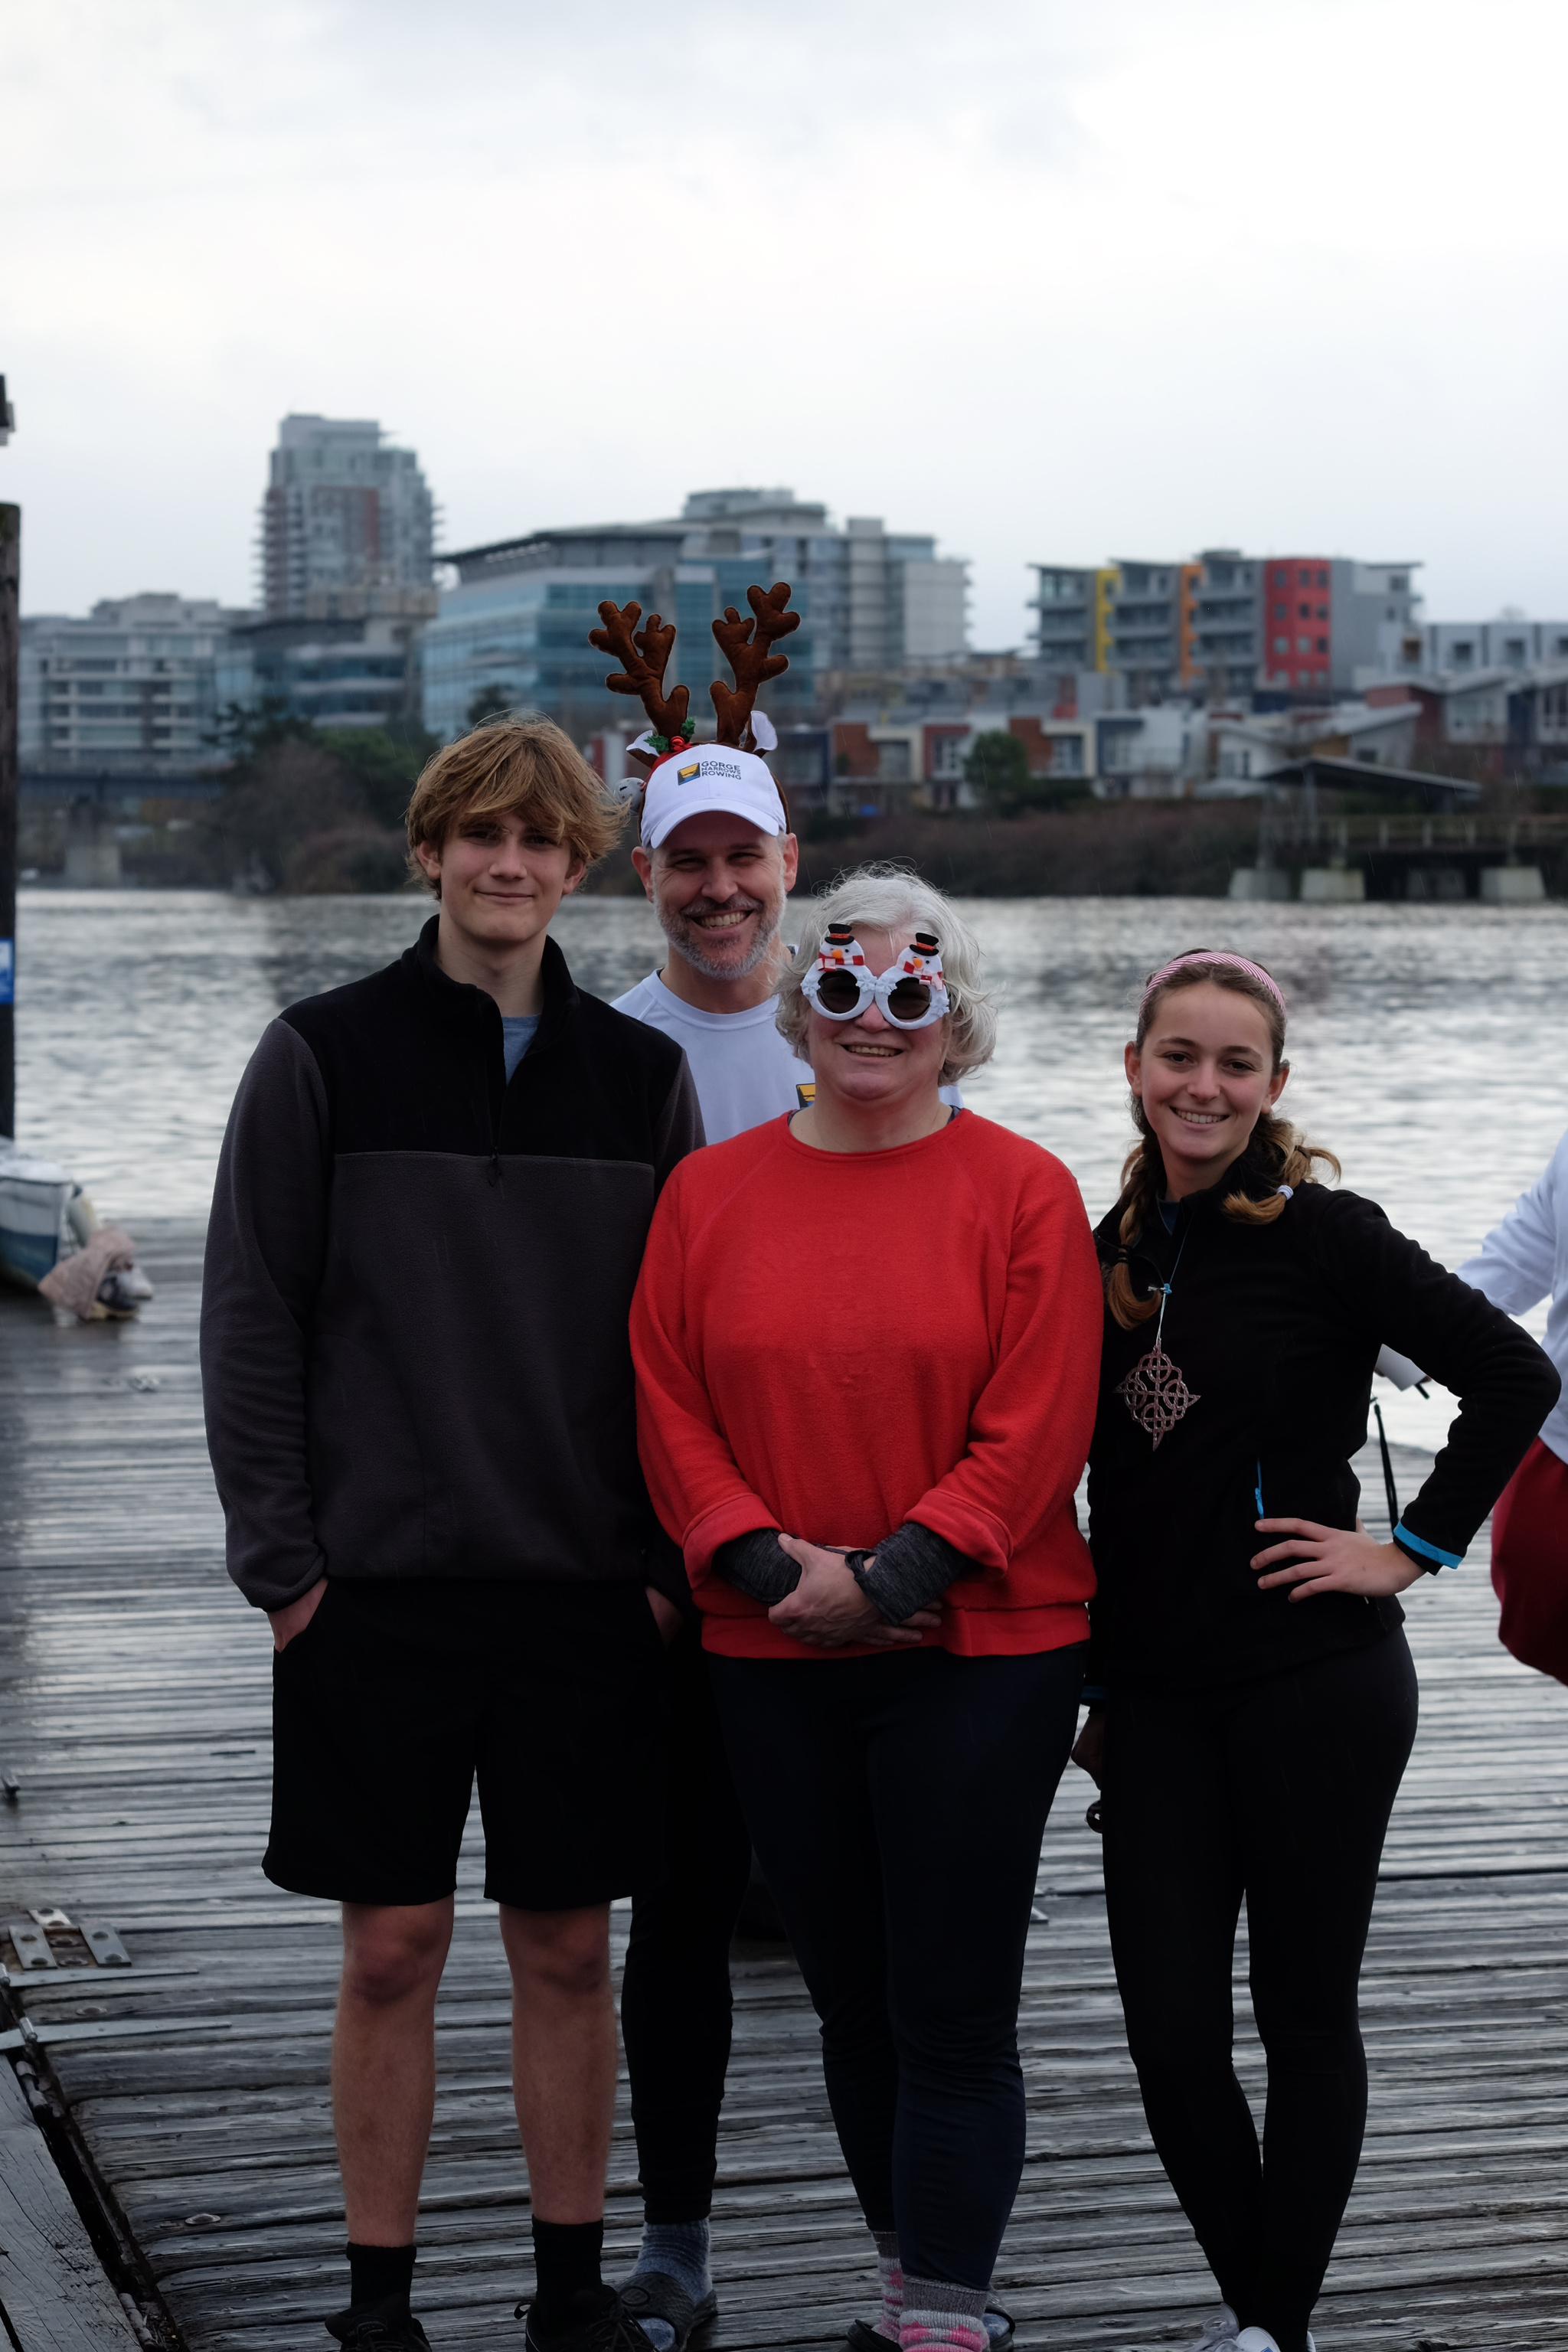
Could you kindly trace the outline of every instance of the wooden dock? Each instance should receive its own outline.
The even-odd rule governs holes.
[[[227,1584],[201,1432],[195,1348],[199,1234],[172,1224],[142,1234],[158,1297],[138,1323],[58,1329],[38,1300],[0,1298],[0,1917],[46,1906],[116,1928],[134,1965],[100,1969],[66,1930],[53,1936],[64,1965],[5,1988],[8,2058],[45,2107],[111,2288],[144,2347],[242,2352],[321,2346],[320,2316],[341,2300],[342,2227],[326,2086],[338,1937],[331,1909],[271,1889],[258,1872],[268,1801],[267,1630]],[[1364,1985],[1373,2105],[1363,2175],[1315,2326],[1321,2352],[1515,2352],[1568,2343],[1568,1693],[1507,1660],[1481,1562],[1416,1591],[1411,1626],[1423,1681],[1423,1730],[1392,1834]],[[1183,2345],[1214,2293],[1151,2150],[1124,2051],[1107,1948],[1096,1843],[1081,1823],[1089,1784],[1069,1771],[1043,1858],[1021,2028],[1032,2119],[1025,2181],[996,2282],[1028,2346],[1087,2352]],[[826,2112],[814,2020],[786,1958],[737,1958],[738,2034],[723,2127],[714,2240],[722,2311],[711,2347],[837,2347],[850,2316],[869,2313],[872,2265]],[[530,2289],[526,2189],[509,2100],[506,1978],[475,1851],[465,1856],[457,1937],[439,2011],[440,2097],[421,2218],[418,2302],[437,2352],[521,2352],[514,2305]],[[613,2160],[608,2236],[616,2261],[629,2260],[640,2214],[623,2101]],[[54,2352],[48,2326],[10,2308],[10,2235],[0,2204],[0,2291],[17,2352]],[[1262,2076],[1249,2041],[1243,2067],[1254,2091]],[[0,2133],[22,2123],[0,2102]]]

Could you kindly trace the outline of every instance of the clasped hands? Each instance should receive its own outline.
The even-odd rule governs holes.
[[[768,1610],[769,1622],[795,1639],[815,1647],[834,1648],[855,1644],[890,1648],[918,1645],[922,1633],[939,1627],[941,1613],[931,1609],[920,1610],[901,1624],[889,1622],[857,1581],[840,1553],[788,1535],[779,1535],[780,1547],[801,1566],[801,1580],[793,1592]]]

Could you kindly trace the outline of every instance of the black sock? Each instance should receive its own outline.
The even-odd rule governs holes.
[[[355,2309],[375,2305],[395,2294],[406,2299],[410,2294],[416,2253],[416,2245],[395,2247],[359,2244],[350,2242],[346,2249],[351,2269],[350,2305]]]
[[[563,2331],[579,2315],[572,2310],[573,2298],[585,2291],[590,2293],[602,2287],[601,2263],[604,2231],[604,2220],[580,2224],[552,2224],[533,2217],[531,2229],[537,2283],[532,2312],[537,2334],[545,2335]]]

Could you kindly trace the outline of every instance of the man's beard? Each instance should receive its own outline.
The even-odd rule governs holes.
[[[700,928],[689,920],[689,910],[668,911],[661,902],[657,908],[659,923],[672,947],[701,975],[718,980],[748,978],[757,971],[770,954],[783,918],[782,902],[770,912],[764,902],[749,902],[743,912],[757,912],[761,918],[752,945],[741,961],[718,961],[705,952],[706,938]]]

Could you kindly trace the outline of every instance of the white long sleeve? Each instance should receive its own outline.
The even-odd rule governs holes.
[[[1518,1200],[1510,1213],[1486,1235],[1478,1253],[1456,1269],[1458,1276],[1507,1312],[1520,1315],[1549,1297],[1552,1301],[1542,1346],[1568,1382],[1568,1136],[1565,1132],[1543,1174]],[[1543,1441],[1561,1458],[1568,1462],[1568,1402],[1560,1402],[1540,1432]]]

